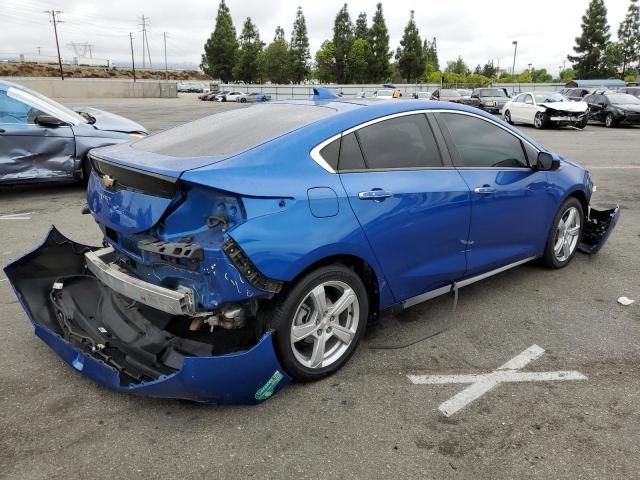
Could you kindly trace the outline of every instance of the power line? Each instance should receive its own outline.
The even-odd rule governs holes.
[[[142,48],[143,68],[146,68],[145,59],[145,44],[146,46],[146,51],[148,56],[149,62],[149,68],[152,68],[151,56],[150,55],[149,44],[147,36],[147,28],[149,17],[147,17],[143,14],[141,17],[141,23],[138,25],[142,27]]]
[[[60,15],[64,12],[57,10],[49,10],[44,12],[51,16],[51,20],[53,24],[57,50],[59,66],[60,71],[61,79],[64,80],[64,75],[61,58],[59,44],[57,29],[57,24],[62,22],[60,19]]]

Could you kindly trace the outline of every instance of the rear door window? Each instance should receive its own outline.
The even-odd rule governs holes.
[[[382,121],[358,130],[357,135],[368,168],[377,170],[384,169],[402,169],[443,167],[443,165],[436,141],[424,114],[413,114]]]

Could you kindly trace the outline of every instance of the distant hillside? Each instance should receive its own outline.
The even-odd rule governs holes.
[[[59,77],[59,67],[56,65],[51,65],[27,63],[0,63],[0,77],[5,76],[30,77]],[[65,77],[82,78],[133,78],[132,69],[115,67],[110,68],[102,67],[92,67],[63,65]],[[203,73],[199,71],[173,71],[169,70],[168,75],[170,80],[205,80],[209,78]],[[156,79],[160,80],[165,78],[165,72],[160,70],[140,70],[136,69],[136,78],[143,79]]]

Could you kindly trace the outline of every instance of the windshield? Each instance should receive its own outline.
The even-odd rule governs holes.
[[[446,89],[442,89],[444,90],[440,90],[440,96],[443,97],[459,97],[461,96],[459,92],[456,90]]]
[[[393,95],[393,91],[391,90],[377,90],[377,96],[391,96]]]
[[[87,119],[69,108],[42,95],[37,92],[31,90],[20,86],[21,87],[10,87],[7,91],[7,95],[31,106],[45,113],[53,116],[65,122],[73,124],[88,123]]]
[[[626,94],[618,93],[619,94],[607,95],[607,97],[613,105],[618,105],[631,104],[636,105],[640,104],[640,99],[630,94]]]
[[[465,89],[459,89],[458,92],[463,96],[470,96],[472,92],[471,90]]]
[[[534,94],[536,103],[546,103],[563,102],[567,102],[570,100],[561,94],[556,92],[538,92]]]
[[[506,94],[503,90],[499,89],[481,89],[479,92],[479,96],[482,97],[506,97]]]

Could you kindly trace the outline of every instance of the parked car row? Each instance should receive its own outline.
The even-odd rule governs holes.
[[[198,99],[205,101],[229,102],[250,103],[263,102],[271,99],[271,96],[265,94],[256,92],[248,94],[244,92],[236,91],[222,91],[224,92],[206,93],[198,96]]]

